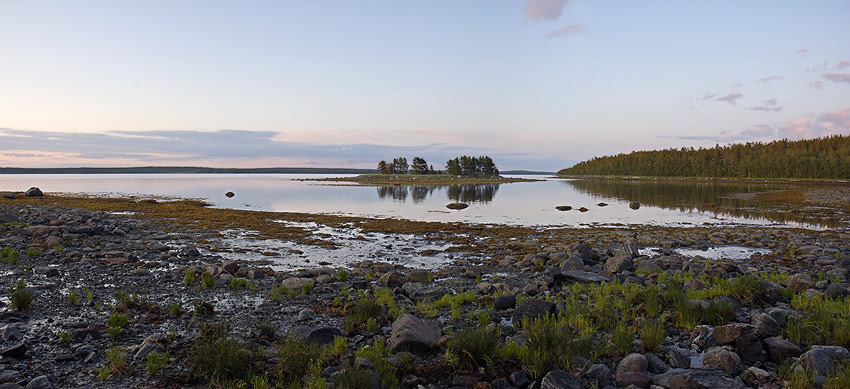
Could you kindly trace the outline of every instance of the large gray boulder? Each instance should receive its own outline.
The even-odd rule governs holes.
[[[393,322],[391,336],[389,342],[390,347],[394,352],[402,350],[413,351],[426,351],[435,347],[440,338],[441,334],[440,328],[433,324],[417,317],[411,314],[405,314],[400,316]]]
[[[603,268],[611,273],[619,273],[627,271],[634,271],[634,264],[631,255],[618,255],[608,259],[605,264]]]
[[[789,341],[779,337],[773,337],[764,339],[768,354],[771,360],[775,363],[780,363],[789,358],[799,356],[803,353],[799,346]]]
[[[718,368],[730,374],[735,374],[739,369],[741,362],[741,358],[734,352],[723,347],[713,347],[705,351],[703,358],[703,366],[706,368]]]
[[[44,196],[43,192],[37,187],[30,187],[25,193],[27,197],[40,197]]]
[[[835,372],[839,365],[845,363],[850,362],[850,353],[846,348],[839,346],[821,346],[815,345],[808,351],[802,354],[794,367],[801,367],[806,370],[809,374],[815,374],[818,376],[827,376]]]

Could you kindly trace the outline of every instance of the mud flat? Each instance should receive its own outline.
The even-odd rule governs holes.
[[[846,228],[823,231],[765,227],[704,227],[538,228],[217,209],[197,201],[46,196],[0,199],[0,280],[4,289],[0,305],[0,384],[33,388],[122,387],[495,387],[665,387],[782,387],[812,379],[829,383],[848,374],[844,364],[850,362],[849,234]]]

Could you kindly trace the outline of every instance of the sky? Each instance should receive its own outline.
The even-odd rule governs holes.
[[[492,0],[128,1],[87,1],[0,0],[0,166],[33,167],[94,166],[330,167],[374,168],[380,159],[421,156],[439,169],[457,155],[490,155],[501,169],[559,170],[591,157],[671,147],[712,147],[716,144],[808,138],[850,133],[850,11],[849,1],[732,1]]]

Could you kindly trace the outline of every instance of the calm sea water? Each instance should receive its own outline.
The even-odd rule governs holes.
[[[819,221],[772,208],[768,209],[756,204],[729,197],[736,193],[790,188],[786,185],[756,184],[722,184],[548,179],[542,182],[517,183],[493,185],[393,186],[376,187],[355,184],[300,181],[306,178],[319,178],[327,175],[253,174],[142,174],[136,175],[0,175],[0,191],[22,191],[36,185],[46,192],[193,198],[205,199],[218,207],[259,210],[302,212],[401,218],[430,221],[453,221],[545,226],[583,226],[631,224],[671,225],[734,224],[781,225],[819,228]],[[455,201],[467,202],[470,208],[457,211],[448,210],[444,205]],[[639,201],[642,205],[637,211],[629,208],[629,200]],[[554,209],[559,205],[571,205],[574,210],[564,212]],[[224,196],[229,190],[237,194],[232,199]],[[590,210],[583,213],[575,210],[584,206]],[[601,202],[608,203],[603,207],[597,206]]]

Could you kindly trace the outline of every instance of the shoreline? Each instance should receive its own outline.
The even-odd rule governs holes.
[[[850,186],[850,180],[826,180],[804,179],[752,179],[730,178],[708,178],[686,177],[660,177],[638,176],[574,176],[576,175],[561,176],[555,175],[547,178],[554,179],[589,179],[612,180],[635,181],[659,181],[682,182],[698,182],[721,183],[745,183],[768,184],[802,184],[816,186],[820,185],[829,186]]]
[[[502,184],[524,182],[536,182],[545,181],[540,179],[520,178],[445,178],[443,177],[430,179],[426,174],[420,177],[389,177],[385,178],[369,176],[365,177],[338,177],[299,179],[299,181],[326,182],[350,182],[373,186],[396,185],[440,185],[495,184]]]
[[[35,297],[26,313],[7,306],[0,308],[0,325],[21,331],[21,349],[8,341],[2,348],[5,372],[22,383],[47,380],[56,387],[179,387],[250,385],[249,370],[272,379],[320,379],[330,383],[361,371],[384,386],[445,388],[472,387],[481,382],[496,385],[523,376],[526,382],[567,379],[577,386],[627,386],[626,376],[612,373],[640,358],[661,362],[629,375],[662,386],[685,375],[748,384],[782,383],[764,318],[779,309],[806,321],[806,308],[792,303],[794,296],[847,290],[850,261],[849,233],[841,231],[751,227],[532,228],[360,218],[329,215],[222,210],[191,200],[164,201],[112,198],[66,198],[50,196],[0,200],[0,246],[20,253],[13,264],[6,256],[0,263],[0,280],[7,286],[22,280]],[[211,378],[196,360],[205,327],[229,322],[226,339],[253,362],[225,378]],[[567,328],[563,342],[543,345],[544,370],[528,375],[533,362],[523,355],[521,341],[549,328]],[[693,299],[714,305],[721,297],[739,304],[722,320],[699,318],[694,322],[684,321],[680,305]],[[731,246],[764,248],[766,253],[739,259],[688,257],[674,249]],[[314,344],[329,344],[317,377],[305,365],[287,364],[293,375],[281,374],[280,361],[297,350],[312,350]],[[275,261],[289,261],[302,255],[291,251],[291,241],[318,248],[302,270],[273,270]],[[485,353],[494,361],[479,367],[462,356],[481,356],[462,337],[477,333],[496,348]],[[326,263],[323,253],[363,242],[366,251],[344,263]],[[659,322],[664,334],[652,348],[632,344],[648,336],[638,323]],[[146,353],[168,351],[172,357],[157,374],[146,373]],[[243,239],[266,242],[256,250],[224,239],[232,229],[259,232]],[[397,261],[395,253],[409,251],[441,262],[432,268]],[[656,297],[662,304],[658,313],[649,314],[652,292],[682,288],[680,297]],[[677,365],[678,356],[695,357],[703,354],[708,370]],[[708,355],[738,358],[740,366],[727,371]],[[813,348],[813,339],[803,338],[783,347],[800,350],[795,357]],[[106,355],[110,349],[127,356],[125,367],[116,367]],[[323,225],[359,233],[360,237],[326,235]],[[613,337],[620,327],[630,329],[630,342],[618,345]],[[738,338],[760,345],[762,354],[737,348]],[[114,314],[128,315],[121,332],[111,330]],[[521,328],[522,317],[539,317],[550,314],[553,322],[535,321]],[[740,279],[757,280],[764,290],[738,285]],[[563,348],[580,340],[587,352]],[[778,334],[786,338],[785,322],[776,324]],[[641,255],[638,249],[657,248],[653,254]],[[247,250],[258,259],[239,259]],[[356,314],[371,306],[368,317]],[[765,370],[762,381],[751,376]],[[362,354],[367,350],[381,350],[379,354]],[[432,242],[443,248],[425,249]]]

